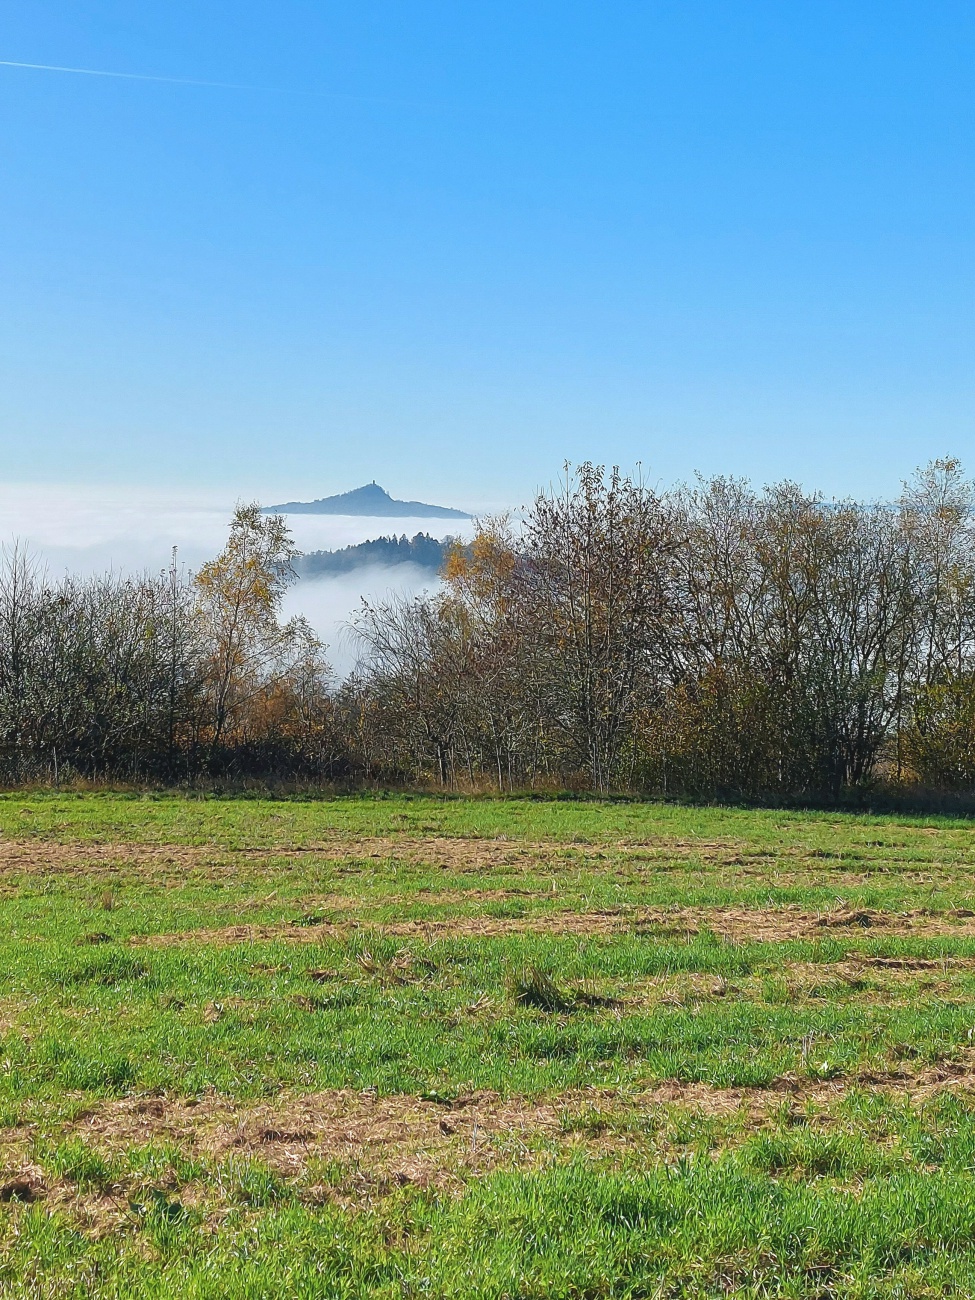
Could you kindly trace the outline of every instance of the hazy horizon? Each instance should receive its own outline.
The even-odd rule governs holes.
[[[54,579],[67,572],[86,575],[110,571],[128,574],[166,569],[176,545],[178,564],[191,571],[218,552],[225,543],[236,497],[200,491],[182,493],[160,490],[0,484],[0,544],[20,543]],[[283,615],[303,614],[329,646],[329,660],[340,674],[350,670],[355,652],[344,627],[363,598],[376,599],[434,589],[436,576],[411,564],[390,566],[368,565],[344,575],[305,578],[294,584],[285,597]],[[286,515],[295,544],[303,551],[339,548],[382,535],[425,532],[437,537],[470,535],[471,521],[458,519],[298,515]]]

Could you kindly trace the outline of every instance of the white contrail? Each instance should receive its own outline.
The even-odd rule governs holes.
[[[249,85],[154,75],[129,73],[63,66],[0,60],[0,66],[4,67],[57,72],[117,79],[134,80],[215,88],[259,91],[267,88]]]
[[[57,72],[105,78],[246,91],[257,93],[323,98],[352,102],[403,107],[408,101],[392,100],[374,96],[365,96],[343,92],[287,87],[260,86],[249,84],[223,82],[157,75],[120,72],[58,65],[53,65],[5,60],[0,60],[0,67]]]

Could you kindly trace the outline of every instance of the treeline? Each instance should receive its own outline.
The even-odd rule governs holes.
[[[587,463],[535,499],[517,526],[506,518],[482,521],[471,544],[450,546],[436,592],[363,606],[354,622],[362,661],[345,683],[333,682],[322,646],[304,620],[280,620],[281,600],[298,558],[283,521],[252,506],[238,509],[224,553],[196,573],[49,582],[18,552],[7,552],[0,576],[0,774],[6,782],[80,776],[169,781],[231,777],[515,788],[627,789],[662,795],[828,800],[884,788],[975,793],[975,489],[955,460],[942,460],[920,472],[893,504],[828,501],[786,482],[758,492],[740,480],[714,479],[663,491]]]
[[[502,788],[545,782],[685,795],[831,799],[882,783],[975,791],[975,490],[956,460],[942,460],[921,471],[894,504],[828,501],[787,482],[757,492],[744,482],[717,478],[659,493],[646,484],[587,464],[567,476],[559,490],[539,495],[516,530],[504,518],[483,524],[470,548],[448,556],[443,591],[420,599],[390,602],[365,610],[357,625],[367,651],[364,672],[348,690],[362,716],[358,764],[446,782],[492,778]]]
[[[302,577],[333,576],[371,565],[388,566],[410,563],[436,574],[442,568],[447,550],[453,543],[453,539],[440,540],[420,531],[411,538],[405,536],[385,536],[331,551],[325,550],[306,553],[296,559],[295,570]]]
[[[8,783],[88,777],[180,781],[206,774],[282,775],[300,771],[327,771],[332,761],[328,667],[322,646],[304,619],[279,622],[280,599],[293,575],[294,548],[282,519],[262,516],[257,505],[237,509],[224,552],[194,575],[181,574],[174,561],[167,573],[137,577],[66,578],[51,582],[18,546],[4,551],[0,565],[0,778]]]

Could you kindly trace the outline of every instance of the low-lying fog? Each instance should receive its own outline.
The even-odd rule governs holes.
[[[55,578],[66,571],[87,574],[112,570],[125,573],[160,570],[168,566],[175,545],[179,563],[192,570],[219,551],[224,543],[235,500],[199,493],[153,492],[146,490],[0,485],[0,541],[8,544],[16,540],[27,545],[31,553]],[[392,593],[410,594],[437,586],[434,574],[409,564],[393,566],[371,566],[340,575],[299,580],[286,595],[284,615],[304,614],[329,647],[329,657],[339,674],[348,673],[355,660],[355,648],[346,626],[363,597],[373,601]],[[464,520],[292,515],[286,517],[296,543],[302,551],[334,549],[385,535],[425,532],[437,537],[470,535],[471,524]]]

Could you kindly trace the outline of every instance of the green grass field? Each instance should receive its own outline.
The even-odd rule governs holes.
[[[0,798],[0,1295],[48,1297],[479,1297],[969,1296],[975,1292],[975,833],[970,822],[596,802],[387,797],[297,801],[10,795]]]

